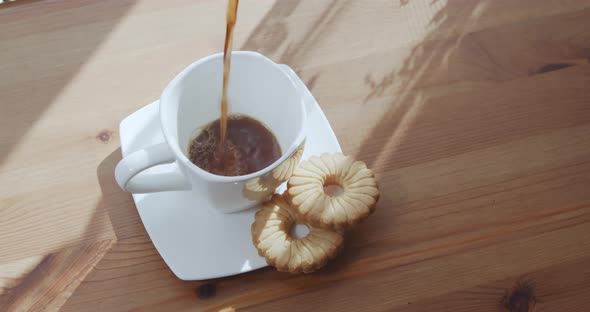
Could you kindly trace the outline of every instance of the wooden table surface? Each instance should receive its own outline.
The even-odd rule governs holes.
[[[79,311],[214,311],[230,307],[240,311],[584,311],[590,304],[590,0],[241,0],[234,48],[261,52],[277,62],[289,64],[300,74],[326,113],[345,152],[366,162],[377,174],[383,192],[376,213],[353,232],[344,252],[324,269],[311,275],[289,275],[267,268],[242,275],[201,282],[184,282],[173,276],[148,238],[130,195],[117,189],[112,169],[120,159],[118,124],[123,118],[157,97],[169,80],[190,62],[222,49],[226,1],[160,0],[20,0],[0,6],[0,311],[48,310]]]

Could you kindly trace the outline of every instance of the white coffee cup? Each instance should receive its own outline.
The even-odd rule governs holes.
[[[187,156],[190,143],[204,126],[219,118],[223,68],[223,53],[211,55],[190,65],[171,81],[161,95],[159,116],[161,129],[166,141],[132,153],[121,160],[115,170],[116,181],[123,190],[133,193],[145,193],[176,190],[191,190],[198,193],[199,200],[206,201],[201,203],[225,212],[233,212],[249,208],[259,203],[273,193],[276,187],[290,176],[292,169],[286,177],[284,167],[295,167],[288,162],[298,162],[302,153],[307,113],[314,101],[309,91],[297,75],[286,65],[276,64],[259,53],[244,51],[233,51],[232,56],[231,70],[228,88],[229,113],[250,116],[266,125],[276,137],[283,153],[281,157],[269,166],[255,173],[234,177],[214,175],[194,165]],[[173,170],[157,173],[150,172],[149,168],[163,164],[172,164]],[[194,207],[199,207],[200,202],[196,202]],[[279,177],[277,171],[284,172]]]

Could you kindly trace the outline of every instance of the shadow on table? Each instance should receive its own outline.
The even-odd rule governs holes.
[[[390,98],[387,109],[376,122],[357,151],[356,157],[363,160],[371,167],[387,164],[387,169],[399,168],[479,149],[500,142],[499,138],[515,138],[530,134],[528,129],[542,126],[541,119],[532,115],[519,123],[507,124],[504,129],[497,128],[499,110],[497,106],[481,102],[482,98],[475,98],[475,91],[484,91],[493,86],[517,78],[541,74],[587,63],[587,49],[561,38],[559,28],[552,29],[535,20],[523,20],[516,24],[488,29],[494,17],[501,15],[508,21],[508,12],[513,9],[520,9],[536,2],[510,2],[510,8],[500,1],[486,0],[465,1],[461,0],[433,0],[428,5],[441,8],[433,16],[427,26],[430,30],[423,34],[413,34],[416,44],[401,65],[396,66],[383,76],[376,79],[370,71],[365,74],[364,82],[369,91],[364,100],[365,104],[383,98]],[[563,41],[537,49],[535,56],[526,54],[539,39],[529,37],[527,32],[536,28],[545,33],[553,33]],[[398,0],[402,9],[419,12],[426,1],[416,0]],[[456,121],[456,111],[461,111],[465,121]],[[449,95],[461,94],[465,96],[457,96],[453,103],[445,102],[450,100]],[[475,142],[469,133],[476,133],[481,136]],[[431,144],[418,146],[415,142],[427,142]],[[564,49],[564,43],[571,43],[572,47]],[[572,15],[572,20],[581,18]],[[498,102],[506,106],[499,97]],[[367,150],[378,151],[367,154]],[[408,18],[414,18],[413,12]],[[531,101],[539,100],[531,97]]]
[[[550,27],[544,18],[524,19],[516,23],[510,13],[537,3],[533,1],[507,2],[488,0],[465,1],[461,0],[434,0],[427,5],[436,8],[423,33],[408,26],[416,43],[400,65],[391,66],[390,71],[378,78],[371,72],[365,73],[364,82],[368,90],[363,105],[382,105],[386,107],[382,115],[376,121],[356,150],[355,157],[364,161],[378,173],[387,171],[387,189],[382,195],[375,216],[359,227],[358,232],[367,234],[367,238],[357,237],[351,244],[358,247],[387,227],[395,228],[399,214],[406,213],[408,204],[406,186],[394,170],[479,150],[545,131],[549,125],[544,116],[554,103],[542,100],[539,95],[522,90],[516,96],[506,97],[497,91],[508,81],[563,69],[580,64],[574,61],[587,58],[587,50],[582,39],[573,40],[562,35],[563,27]],[[575,125],[584,119],[572,113],[578,104],[562,102],[563,109],[550,123],[556,128]],[[401,10],[408,11],[408,19],[418,17],[415,12],[428,12],[422,0],[403,0],[399,2]],[[577,28],[585,16],[572,13],[566,26]],[[528,118],[506,118],[509,111],[526,112]],[[400,248],[409,242],[400,237],[392,240]],[[550,38],[542,50],[535,47],[543,38]],[[533,38],[528,35],[532,32],[543,34]],[[365,250],[367,255],[380,252]],[[498,22],[499,17],[507,22]]]
[[[107,212],[116,235],[119,240],[133,236],[140,235],[147,235],[143,227],[138,213],[132,198],[130,194],[125,192],[120,189],[116,182],[114,175],[115,168],[122,157],[120,148],[118,148],[103,160],[97,168],[97,176],[102,194],[102,198],[97,206],[97,210]]]
[[[75,1],[41,1],[18,0],[0,4],[0,40],[2,44],[0,51],[0,57],[3,61],[0,72],[0,89],[4,95],[0,108],[0,166],[18,143],[35,124],[52,103],[67,86],[102,43],[135,4],[136,0],[111,0],[79,3]],[[81,24],[79,28],[85,29],[84,33],[75,31],[71,24],[77,21]],[[25,49],[22,45],[31,45],[31,49]]]
[[[321,73],[302,73],[301,68],[304,64],[305,57],[307,52],[313,50],[314,45],[319,41],[333,23],[338,19],[339,15],[349,4],[351,0],[333,0],[325,1],[321,4],[322,10],[310,25],[299,25],[300,28],[304,30],[303,34],[296,37],[288,28],[288,19],[302,3],[301,0],[290,0],[288,1],[276,1],[258,25],[254,29],[241,48],[243,50],[250,50],[259,52],[274,60],[275,62],[288,65],[302,78],[308,89],[312,90],[320,74]],[[311,2],[302,2],[308,4]]]

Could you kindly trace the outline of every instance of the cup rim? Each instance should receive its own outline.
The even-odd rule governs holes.
[[[287,79],[300,97],[299,102],[301,106],[301,117],[303,121],[296,137],[281,157],[268,166],[258,171],[246,175],[236,176],[225,176],[213,174],[197,166],[189,160],[187,156],[181,151],[178,139],[175,140],[163,117],[162,111],[166,105],[162,105],[170,95],[173,88],[193,70],[197,67],[202,64],[218,58],[223,58],[222,52],[209,55],[194,62],[184,69],[170,81],[163,91],[160,99],[159,112],[160,123],[164,137],[168,145],[172,150],[178,162],[181,162],[193,172],[209,182],[226,183],[246,181],[264,175],[273,170],[289,158],[293,154],[303,141],[305,137],[305,131],[307,120],[307,114],[303,96],[297,84],[292,77],[271,60],[259,53],[251,51],[232,51],[232,57],[237,56],[245,56],[259,59],[271,65],[276,66]]]

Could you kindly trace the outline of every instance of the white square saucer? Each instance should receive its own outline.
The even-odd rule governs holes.
[[[143,223],[156,248],[166,263],[177,277],[183,280],[199,280],[215,278],[248,272],[266,266],[266,260],[259,256],[251,240],[251,228],[257,208],[230,214],[224,214],[211,207],[203,206],[196,193],[189,191],[172,191],[146,194],[133,194],[133,198]],[[125,118],[120,125],[120,139],[123,158],[133,152],[164,141],[159,122],[159,101],[155,101]],[[341,152],[341,148],[331,127],[317,102],[308,114],[307,135],[303,158],[328,152]],[[148,169],[155,171],[172,170],[172,166],[163,165]],[[286,186],[282,185],[277,191],[282,192]]]

